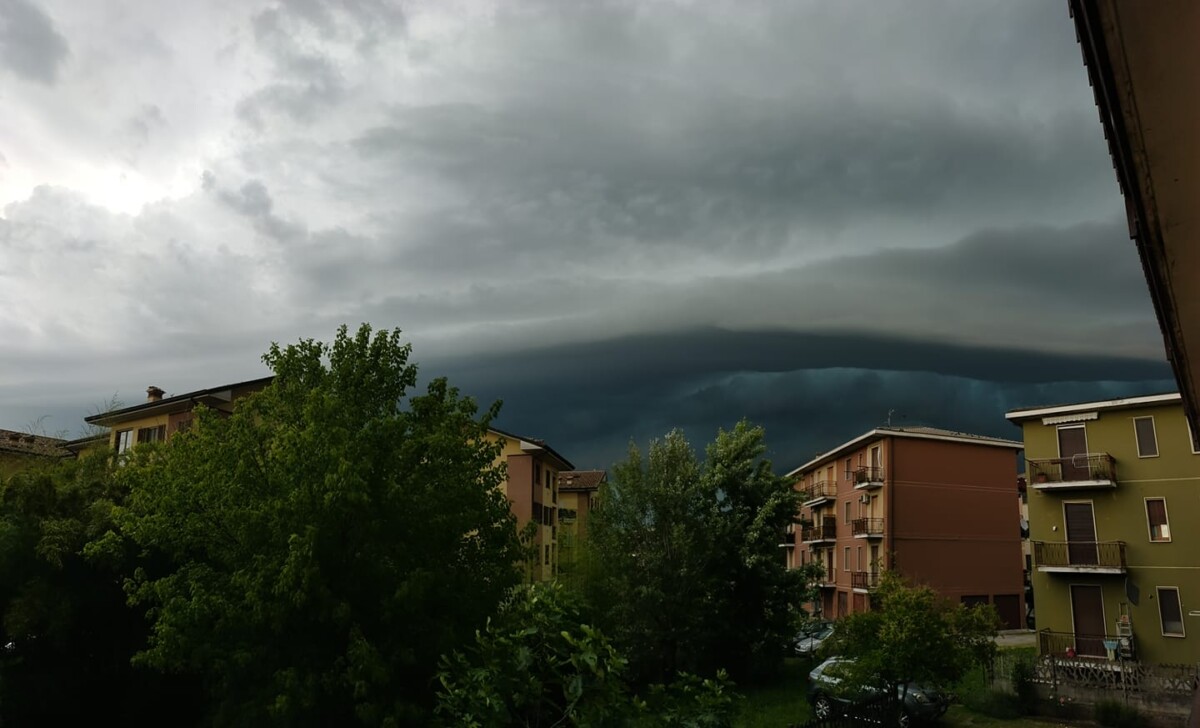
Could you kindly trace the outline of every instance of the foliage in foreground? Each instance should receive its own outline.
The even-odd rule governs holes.
[[[556,585],[518,587],[468,651],[459,651],[443,659],[437,714],[445,725],[485,728],[505,726],[679,726],[719,728],[730,724],[734,710],[734,697],[722,672],[715,680],[681,674],[670,686],[654,685],[639,698],[628,681],[627,661],[602,631],[590,625],[580,600]]]
[[[892,687],[916,684],[943,687],[958,684],[972,667],[991,663],[996,649],[994,640],[1000,619],[991,605],[966,606],[946,601],[926,586],[908,587],[896,572],[886,571],[881,574],[879,587],[871,596],[872,610],[845,616],[825,649],[831,653],[856,659],[850,670],[853,684],[878,684]]]
[[[1134,707],[1117,700],[1104,700],[1096,703],[1094,710],[1096,722],[1107,728],[1140,728],[1148,724],[1142,714]]]
[[[630,660],[634,674],[644,681],[661,681],[681,671],[709,675],[724,667],[740,682],[777,673],[805,603],[813,601],[818,566],[787,570],[779,548],[780,539],[798,511],[797,495],[787,481],[774,475],[764,455],[763,430],[741,421],[732,431],[720,431],[701,462],[681,432],[675,431],[651,443],[647,457],[631,444],[628,459],[616,466],[608,484],[599,492],[600,506],[589,525],[587,588],[617,644]]]
[[[81,459],[55,462],[20,472],[0,485],[0,696],[0,721],[7,725],[87,724],[101,714],[122,725],[184,725],[198,698],[194,682],[130,665],[130,658],[145,645],[147,629],[143,610],[129,608],[122,587],[123,575],[132,571],[132,553],[118,550],[104,560],[84,558],[85,544],[114,527],[111,517],[113,506],[124,501],[124,491],[115,482],[107,452]]]
[[[156,573],[140,569],[129,583],[131,601],[149,608],[153,627],[149,644],[136,664],[204,677],[216,725],[258,725],[263,723],[392,725],[426,719],[433,702],[433,681],[439,657],[469,640],[517,580],[522,553],[507,501],[498,488],[504,474],[491,466],[498,449],[484,438],[495,407],[480,416],[474,403],[438,379],[421,395],[410,393],[418,376],[397,331],[374,334],[365,324],[352,336],[342,327],[332,345],[307,340],[284,348],[274,344],[263,359],[276,374],[270,387],[243,400],[229,418],[200,408],[194,425],[161,448],[136,447],[120,474],[130,493],[130,504],[118,513],[123,537],[145,550],[165,554],[171,567]],[[114,535],[92,547],[95,552],[122,548],[126,540]]]

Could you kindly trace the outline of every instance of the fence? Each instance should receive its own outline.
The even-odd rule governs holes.
[[[880,726],[884,728],[891,728],[899,725],[901,710],[900,702],[894,691],[886,691],[872,699],[852,704],[834,704],[839,707],[833,714],[824,718],[816,718],[799,725],[793,724],[793,728],[852,728],[856,726]]]

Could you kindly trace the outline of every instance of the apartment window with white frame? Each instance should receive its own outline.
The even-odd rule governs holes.
[[[844,547],[843,558],[843,570],[849,573],[851,560],[850,555],[850,547],[846,546],[848,547]]]
[[[1151,416],[1133,418],[1138,454],[1139,458],[1157,457],[1159,453],[1156,435],[1154,418]]]
[[[1149,540],[1153,542],[1171,542],[1171,535],[1165,498],[1145,498],[1149,535]]]
[[[123,453],[129,450],[133,445],[134,431],[131,429],[118,431],[116,437],[116,449],[117,453]]]
[[[864,571],[863,564],[863,546],[858,546],[856,553],[856,563],[858,571]]]
[[[1163,636],[1180,637],[1185,637],[1185,633],[1178,587],[1157,587],[1157,592],[1162,632]]]

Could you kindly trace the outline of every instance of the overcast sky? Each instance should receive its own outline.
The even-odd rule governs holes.
[[[682,425],[698,444],[744,415],[765,424],[781,470],[887,419],[1017,436],[1001,415],[1009,407],[1173,388],[1066,2],[607,2],[157,1],[0,0],[0,427],[78,432],[83,415],[113,395],[136,404],[150,383],[176,393],[265,375],[259,356],[272,341],[331,337],[339,322],[402,328],[426,374],[445,374],[480,398],[505,400],[500,426],[546,439],[580,466],[608,466],[627,444]]]

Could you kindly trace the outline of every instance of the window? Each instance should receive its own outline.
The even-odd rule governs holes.
[[[853,473],[852,462],[852,458],[846,458],[845,465],[846,479],[851,480]]]
[[[550,562],[550,550],[551,548],[549,544],[544,547],[544,564],[549,566]]]
[[[1171,540],[1170,530],[1165,500],[1164,498],[1145,498],[1150,541],[1165,542]]]
[[[848,547],[844,547],[843,560],[843,570],[848,572],[850,569],[850,547],[846,546]]]
[[[851,501],[844,501],[844,523],[849,524],[851,520]]]
[[[864,571],[863,560],[863,547],[857,547],[856,559],[857,571]]]
[[[881,458],[880,456],[881,452],[879,446],[871,447],[871,468],[879,468],[881,465]]]
[[[133,446],[133,430],[123,430],[116,433],[116,449],[117,453],[125,453]]]
[[[1157,591],[1162,629],[1163,636],[1185,637],[1178,587],[1158,587]]]
[[[166,434],[166,425],[161,425],[156,427],[139,428],[137,432],[137,443],[161,442],[165,440]]]
[[[1155,427],[1153,417],[1148,416],[1133,418],[1137,443],[1138,454],[1139,458],[1157,457],[1159,453],[1156,438]]]

